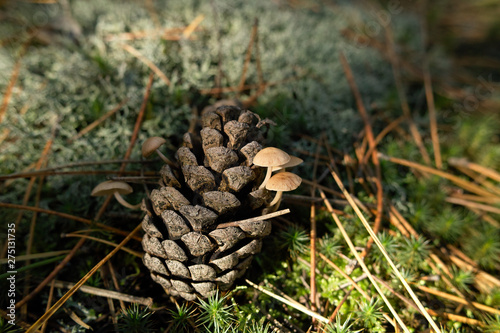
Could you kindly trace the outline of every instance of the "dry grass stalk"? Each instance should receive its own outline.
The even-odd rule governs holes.
[[[427,57],[425,57],[423,75],[424,73],[424,81],[425,93],[429,112],[430,128],[431,140],[432,140],[434,155],[435,164],[437,169],[442,169],[442,159],[440,149],[438,130],[437,124],[435,103],[433,94],[432,83],[428,62]]]
[[[337,184],[356,213],[366,229],[367,230],[393,270],[396,275],[410,295],[413,300],[417,305],[419,309],[431,326],[437,333],[441,332],[434,321],[429,315],[402,275],[392,260],[376,235],[368,223],[352,198],[348,192],[347,192],[337,174],[331,170],[331,173]]]
[[[453,204],[460,205],[464,206],[468,208],[474,208],[478,209],[482,211],[489,212],[496,214],[500,214],[500,208],[495,207],[493,206],[482,204],[476,202],[472,202],[467,200],[455,197],[446,197],[445,201]],[[495,201],[500,198],[492,198],[496,200]],[[500,224],[498,224],[497,227],[500,227]]]
[[[337,215],[334,212],[323,191],[319,190],[322,197],[326,206],[329,211],[342,234],[345,240],[359,264],[370,280],[372,284],[376,289],[378,293],[392,314],[396,319],[399,324],[403,329],[406,333],[410,332],[388,300],[381,289],[378,285],[367,267],[360,256],[357,252],[352,242],[347,233],[343,227],[341,222]]]

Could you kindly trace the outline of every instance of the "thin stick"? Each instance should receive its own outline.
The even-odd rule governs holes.
[[[427,312],[404,278],[401,274],[399,270],[393,262],[389,255],[376,235],[373,231],[363,215],[350,195],[345,189],[341,181],[336,173],[331,169],[331,173],[337,184],[362,222],[365,228],[373,239],[377,246],[384,256],[396,275],[410,295],[413,300],[417,305],[419,309],[424,316],[432,327],[436,332],[436,333],[440,333],[441,331],[438,327],[434,321]],[[329,205],[328,200],[324,203]]]
[[[439,176],[449,180],[467,190],[482,196],[492,196],[492,193],[475,184],[458,177],[450,174],[446,172],[406,160],[400,158],[392,157],[379,153],[379,156],[391,162],[413,168],[421,171]]]
[[[375,280],[373,276],[366,265],[361,257],[356,250],[355,247],[337,215],[334,212],[323,191],[319,190],[322,197],[327,208],[334,220],[338,228],[341,232],[343,236],[351,251],[355,257],[362,269],[367,275],[371,282],[386,305],[399,324],[403,329],[407,333],[411,333],[408,329],[384,294],[380,287]]]
[[[25,333],[34,333],[73,295],[94,273],[112,257],[130,240],[135,233],[141,229],[141,224],[139,224],[126,238],[95,266],[78,282],[62,297],[29,328]],[[80,241],[84,241],[83,237]]]
[[[312,311],[303,305],[297,302],[292,302],[283,297],[282,297],[271,292],[252,282],[247,279],[244,280],[249,284],[249,285],[262,292],[276,299],[281,302],[286,304],[322,322],[327,323],[328,323],[328,319],[313,311]]]
[[[85,238],[87,239],[96,241],[104,244],[116,247],[118,245],[117,244],[106,240],[97,238],[92,236],[79,234],[69,233],[67,233],[62,235],[62,237],[70,237]],[[130,249],[126,247],[122,247],[122,250],[137,257],[142,258],[143,254],[136,251]]]
[[[150,60],[143,55],[136,49],[130,45],[126,44],[120,44],[120,48],[121,47],[128,52],[137,58],[147,66],[157,75],[158,75],[167,86],[171,86],[171,82],[163,72]]]
[[[332,323],[335,318],[340,310],[342,306],[346,301],[349,296],[354,289],[354,285],[352,285],[350,289],[347,291],[342,299],[337,305],[332,314],[329,318],[329,320],[328,324]],[[325,333],[327,333],[327,329],[328,327],[326,324],[322,332]]]
[[[114,114],[123,107],[128,100],[128,98],[124,98],[120,103],[120,104],[93,122],[83,129],[77,134],[68,140],[68,144],[78,139],[84,135],[88,133]]]
[[[290,213],[290,209],[286,209],[256,217],[255,217],[242,220],[224,223],[218,225],[216,229],[220,229],[230,227],[237,226],[241,223],[245,223],[258,222],[269,219],[286,214]]]
[[[121,293],[116,291],[108,290],[85,285],[81,285],[78,289],[83,292],[89,294],[98,296],[105,297],[131,303],[136,303],[144,305],[150,307],[154,300],[150,297],[145,298]],[[54,280],[55,287],[60,288],[70,289],[74,288],[78,284],[56,280]]]
[[[127,232],[104,224],[87,219],[65,213],[45,209],[36,207],[20,205],[0,202],[0,207],[17,209],[26,210],[53,215],[68,219],[74,220],[89,225],[94,225],[106,230],[122,235],[127,235]],[[140,241],[142,240],[142,238],[134,235],[134,239]]]

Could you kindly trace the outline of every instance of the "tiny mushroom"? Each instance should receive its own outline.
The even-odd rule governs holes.
[[[263,167],[267,167],[266,177],[258,189],[263,189],[270,178],[274,167],[280,166],[285,164],[290,161],[290,156],[285,152],[280,149],[272,147],[268,147],[261,150],[254,156],[253,160],[253,164],[259,166]]]
[[[294,190],[300,186],[302,179],[298,176],[292,173],[288,172],[281,172],[276,174],[270,178],[266,185],[266,189],[273,191],[277,191],[276,195],[269,205],[270,207],[276,204],[281,200],[282,194],[285,191],[290,191]]]
[[[140,208],[141,204],[133,205],[124,200],[121,194],[129,194],[133,192],[132,187],[128,184],[124,182],[118,181],[114,181],[106,181],[99,184],[92,190],[91,195],[94,196],[103,196],[114,195],[117,201],[124,206],[131,209],[136,209]]]
[[[162,145],[166,143],[166,139],[159,137],[150,137],[143,143],[142,148],[142,156],[146,158],[155,152],[156,152],[163,161],[168,164],[172,166],[177,167],[177,165],[168,159],[158,148]]]
[[[291,168],[295,166],[299,165],[304,162],[303,161],[301,158],[294,156],[290,155],[290,161],[285,164],[278,166],[272,168],[272,171],[277,171],[284,172],[286,168]]]

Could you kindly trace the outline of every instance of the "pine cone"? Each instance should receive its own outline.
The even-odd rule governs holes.
[[[145,232],[142,243],[145,253],[142,261],[150,271],[152,279],[163,287],[168,294],[194,300],[198,297],[205,298],[215,293],[217,289],[228,290],[237,278],[242,276],[250,265],[253,256],[261,250],[262,238],[271,232],[270,220],[240,224],[223,228],[217,228],[223,223],[259,216],[274,196],[267,189],[258,189],[266,173],[266,168],[253,166],[253,158],[262,148],[263,136],[259,128],[262,123],[258,115],[249,111],[242,111],[238,106],[222,106],[205,110],[202,114],[199,135],[186,133],[183,138],[183,146],[178,149],[175,156],[178,168],[165,164],[160,171],[160,187],[152,191],[149,199],[144,199],[143,208],[146,212],[142,225]]]

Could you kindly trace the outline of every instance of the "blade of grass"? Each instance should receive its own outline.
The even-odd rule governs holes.
[[[323,200],[325,205],[333,218],[337,226],[349,247],[352,253],[355,257],[362,269],[367,275],[370,281],[377,291],[380,296],[383,300],[386,305],[401,327],[403,328],[404,332],[408,333],[410,332],[389,301],[383,293],[383,292],[373,277],[373,276],[357,251],[349,236],[345,230],[340,220],[333,210],[323,191],[319,190],[321,196]]]
[[[394,263],[378,238],[368,223],[349,193],[346,190],[338,176],[332,169],[331,173],[337,184],[356,213],[366,229],[374,240],[375,243],[384,256],[396,275],[410,295],[413,300],[417,305],[421,312],[427,320],[431,326],[437,333],[441,332],[434,321],[426,311],[418,298],[408,284]]]
[[[62,297],[30,327],[25,333],[34,333],[73,295],[94,273],[112,257],[130,240],[135,233],[141,229],[141,224],[139,224],[126,238],[95,266],[78,282]]]

